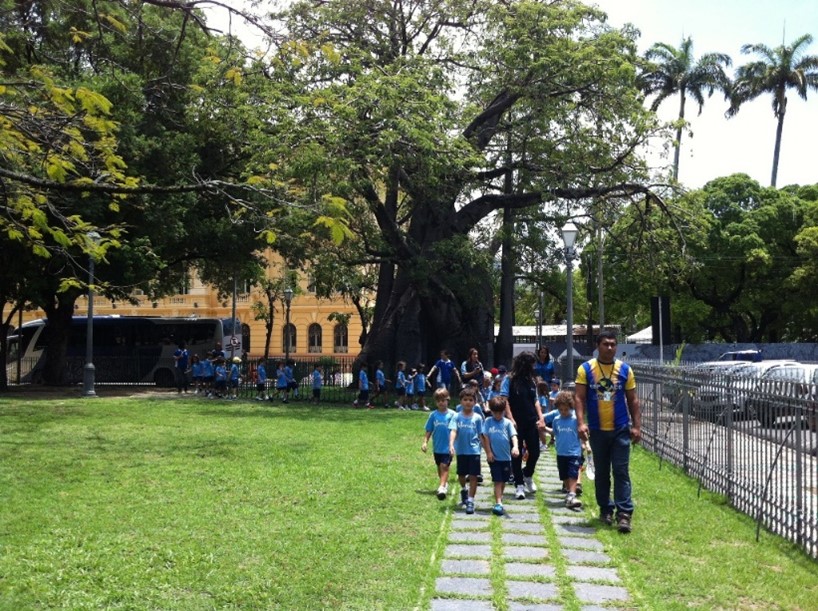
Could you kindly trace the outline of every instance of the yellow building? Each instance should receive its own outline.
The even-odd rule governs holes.
[[[354,306],[341,300],[319,300],[311,290],[307,280],[302,278],[290,304],[290,320],[292,337],[290,356],[299,359],[314,358],[318,356],[331,356],[340,357],[357,355],[360,349],[358,342],[361,332],[361,323]],[[94,315],[101,315],[183,317],[196,316],[204,318],[230,318],[232,314],[232,296],[220,299],[217,291],[193,277],[182,293],[153,301],[138,292],[132,295],[138,305],[125,302],[112,302],[97,295],[94,300]],[[263,355],[266,331],[263,321],[254,320],[252,304],[258,302],[268,304],[265,295],[256,289],[239,286],[236,301],[236,319],[250,327],[250,357]],[[284,304],[280,301],[275,304],[274,323],[270,343],[269,355],[273,357],[285,354],[284,331],[286,316]],[[332,311],[352,315],[346,327],[328,319]],[[87,315],[87,297],[83,296],[76,301],[76,315]],[[24,321],[45,317],[45,313],[38,309],[24,313]]]

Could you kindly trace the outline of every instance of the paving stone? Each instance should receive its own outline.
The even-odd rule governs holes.
[[[567,570],[568,576],[582,582],[593,581],[603,581],[619,583],[621,581],[616,570],[612,568],[604,568],[584,566],[568,565]]]
[[[549,565],[534,563],[510,562],[505,562],[504,567],[507,577],[534,577],[553,578],[555,574],[555,567]]]
[[[460,560],[444,559],[442,563],[442,572],[445,574],[475,574],[482,575],[490,573],[490,565],[488,561],[484,560]]]
[[[586,520],[585,515],[581,510],[568,508],[564,506],[564,504],[561,500],[558,506],[552,507],[547,508],[549,512],[552,516],[557,515],[566,515],[576,517],[581,517]]]
[[[441,577],[436,579],[435,590],[439,593],[478,596],[482,596],[491,595],[492,591],[490,579],[467,577]]]
[[[491,546],[478,544],[474,545],[462,544],[449,544],[444,551],[444,557],[449,558],[455,557],[464,558],[491,558]]]
[[[449,535],[449,542],[454,543],[479,543],[490,544],[492,540],[492,533],[489,531],[452,531]]]
[[[458,516],[452,520],[451,527],[454,530],[484,530],[489,528],[490,522],[485,517],[481,516],[476,517],[472,516],[468,518]]]
[[[523,559],[538,560],[546,558],[548,554],[548,549],[539,547],[510,546],[506,546],[504,550],[504,557],[508,559]]]
[[[583,537],[578,537],[560,536],[559,539],[560,544],[564,547],[579,549],[588,549],[602,551],[604,548],[603,544],[599,541],[595,539]]]
[[[509,606],[510,611],[563,611],[564,607],[560,605],[550,604],[536,604],[521,602],[511,602]]]
[[[506,513],[501,519],[514,522],[540,522],[540,518],[539,513],[523,509],[515,510],[515,508],[506,506]]]
[[[503,520],[501,523],[504,531],[508,531],[532,533],[544,534],[544,528],[541,523],[529,522],[518,522]]]
[[[492,602],[469,599],[470,600],[450,599],[433,599],[431,602],[431,611],[495,611]]]
[[[589,525],[590,521],[580,513],[579,515],[573,514],[553,514],[552,512],[551,519],[552,523],[557,524],[568,524]]]
[[[596,533],[596,529],[592,527],[569,524],[556,524],[555,529],[558,536],[594,536]]]
[[[577,564],[606,564],[610,563],[610,557],[606,554],[601,552],[581,550],[577,550],[568,548],[563,548],[562,553],[569,562]]]
[[[523,545],[544,546],[548,543],[544,536],[540,535],[532,534],[508,533],[503,533],[502,540],[504,544],[516,544]]]
[[[544,583],[529,581],[521,581],[507,580],[506,585],[510,598],[515,599],[523,598],[540,600],[544,601],[558,597],[558,588],[556,584],[552,583]]]
[[[606,603],[610,601],[622,601],[630,598],[626,589],[620,586],[600,585],[577,582],[573,584],[577,596],[581,602],[600,603]]]

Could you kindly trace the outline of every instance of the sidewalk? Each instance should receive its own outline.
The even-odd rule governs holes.
[[[498,589],[512,611],[559,611],[565,608],[561,601],[577,599],[583,611],[611,611],[634,608],[630,594],[622,585],[616,568],[595,535],[601,525],[594,520],[589,522],[583,513],[565,508],[553,453],[543,452],[538,464],[536,478],[539,490],[524,501],[513,500],[513,487],[507,485],[504,503],[506,516],[492,516],[493,488],[488,479],[478,488],[475,514],[467,515],[461,505],[455,509],[442,559],[441,576],[436,581],[431,603],[432,611],[494,611],[492,599]],[[567,586],[559,586],[557,577],[567,577],[570,582]],[[595,506],[592,495],[587,492],[581,499]],[[454,493],[459,497],[459,490],[455,479]]]

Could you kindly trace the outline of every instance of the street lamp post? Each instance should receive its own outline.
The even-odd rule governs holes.
[[[541,346],[540,320],[541,313],[539,308],[534,310],[535,322],[535,351],[537,354]]]
[[[89,254],[89,270],[88,301],[86,331],[86,361],[83,372],[83,397],[96,397],[95,388],[95,367],[93,363],[93,308],[94,292],[93,288],[95,272],[95,253]],[[87,234],[87,238],[95,247],[99,242],[100,236],[97,232],[93,231]]]
[[[285,310],[285,331],[284,335],[285,341],[285,364],[289,364],[290,345],[291,341],[290,318],[290,309],[293,296],[293,290],[289,286],[284,290]]]
[[[574,246],[578,230],[574,223],[569,221],[562,229],[562,236],[565,248],[567,283],[567,321],[566,325],[567,347],[567,369],[565,378],[566,382],[573,380],[574,374],[573,351],[574,353],[573,342],[573,266]]]

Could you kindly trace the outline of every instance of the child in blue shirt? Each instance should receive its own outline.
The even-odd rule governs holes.
[[[386,393],[386,379],[383,370],[383,362],[379,360],[375,364],[374,394],[371,401],[373,407],[380,396]]]
[[[401,410],[407,409],[406,404],[406,390],[407,380],[405,372],[406,362],[404,361],[399,361],[396,366],[397,369],[395,379],[395,386],[396,396],[395,407]]]
[[[483,434],[486,441],[486,451],[494,486],[495,502],[493,513],[499,516],[503,515],[504,511],[502,500],[506,482],[511,478],[511,458],[519,456],[518,439],[516,430],[512,422],[504,416],[506,405],[506,398],[498,396],[490,400],[488,405],[491,415],[483,424]]]
[[[359,393],[358,397],[354,400],[353,405],[354,407],[365,406],[370,409],[374,407],[370,401],[369,396],[369,380],[366,363],[362,363],[359,373],[358,385]]]
[[[256,371],[257,379],[256,385],[257,391],[256,401],[263,401],[267,399],[266,393],[267,377],[266,368],[264,358],[259,358]]]
[[[414,378],[414,392],[419,408],[425,411],[429,411],[429,409],[425,403],[425,398],[427,383],[427,377],[425,371],[425,363],[419,363],[417,367],[417,372]]]
[[[202,390],[202,365],[200,361],[200,357],[195,353],[191,358],[191,372],[194,389],[194,394],[199,394]]]
[[[556,398],[560,390],[560,380],[555,378],[551,380],[551,390],[549,394],[549,399],[548,403],[541,403],[541,407],[542,406],[548,405],[550,409],[555,409],[555,404]]]
[[[320,403],[322,384],[323,386],[323,379],[322,374],[320,370],[320,365],[316,363],[313,371],[311,376],[312,382],[312,400],[316,405]]]
[[[450,432],[450,454],[457,455],[457,474],[461,489],[461,502],[465,505],[467,514],[474,514],[474,501],[480,473],[480,457],[481,445],[486,442],[483,436],[483,418],[473,411],[474,397],[472,396],[470,401],[461,396],[462,411],[452,419],[449,426]],[[469,476],[469,489],[466,488],[466,476]]]
[[[429,438],[432,438],[434,458],[439,478],[439,486],[437,490],[437,496],[439,500],[443,500],[447,497],[449,471],[452,458],[449,448],[450,424],[456,413],[448,407],[450,398],[449,393],[446,389],[437,389],[434,394],[434,399],[437,409],[430,414],[425,426],[425,437],[421,449],[425,454],[427,450]]]
[[[202,387],[203,391],[207,397],[211,397],[212,395],[214,383],[214,363],[210,358],[205,358],[200,361],[201,363]]]
[[[289,387],[284,361],[278,363],[276,374],[276,390],[283,403],[288,403]],[[274,400],[274,395],[270,395],[270,401]]]
[[[232,364],[230,368],[229,381],[229,388],[228,399],[234,400],[237,399],[240,374],[239,365],[241,362],[241,358],[237,356],[232,359]]]
[[[551,427],[555,440],[559,476],[567,492],[565,499],[565,506],[572,509],[579,509],[582,505],[576,494],[576,488],[579,477],[580,470],[584,461],[582,450],[582,444],[579,438],[576,415],[573,409],[574,395],[569,391],[560,391],[557,396],[555,402],[558,413],[551,422]]]
[[[294,399],[298,399],[298,384],[295,378],[294,369],[294,361],[291,360],[286,363],[284,370],[286,375],[288,391],[292,391]]]
[[[217,357],[215,361],[214,372],[214,392],[217,397],[221,398],[226,394],[227,378],[227,372],[224,359],[221,357]]]
[[[412,369],[406,377],[406,395],[405,404],[406,408],[414,411],[419,409],[416,403],[414,397],[415,379],[417,375],[417,369]]]

